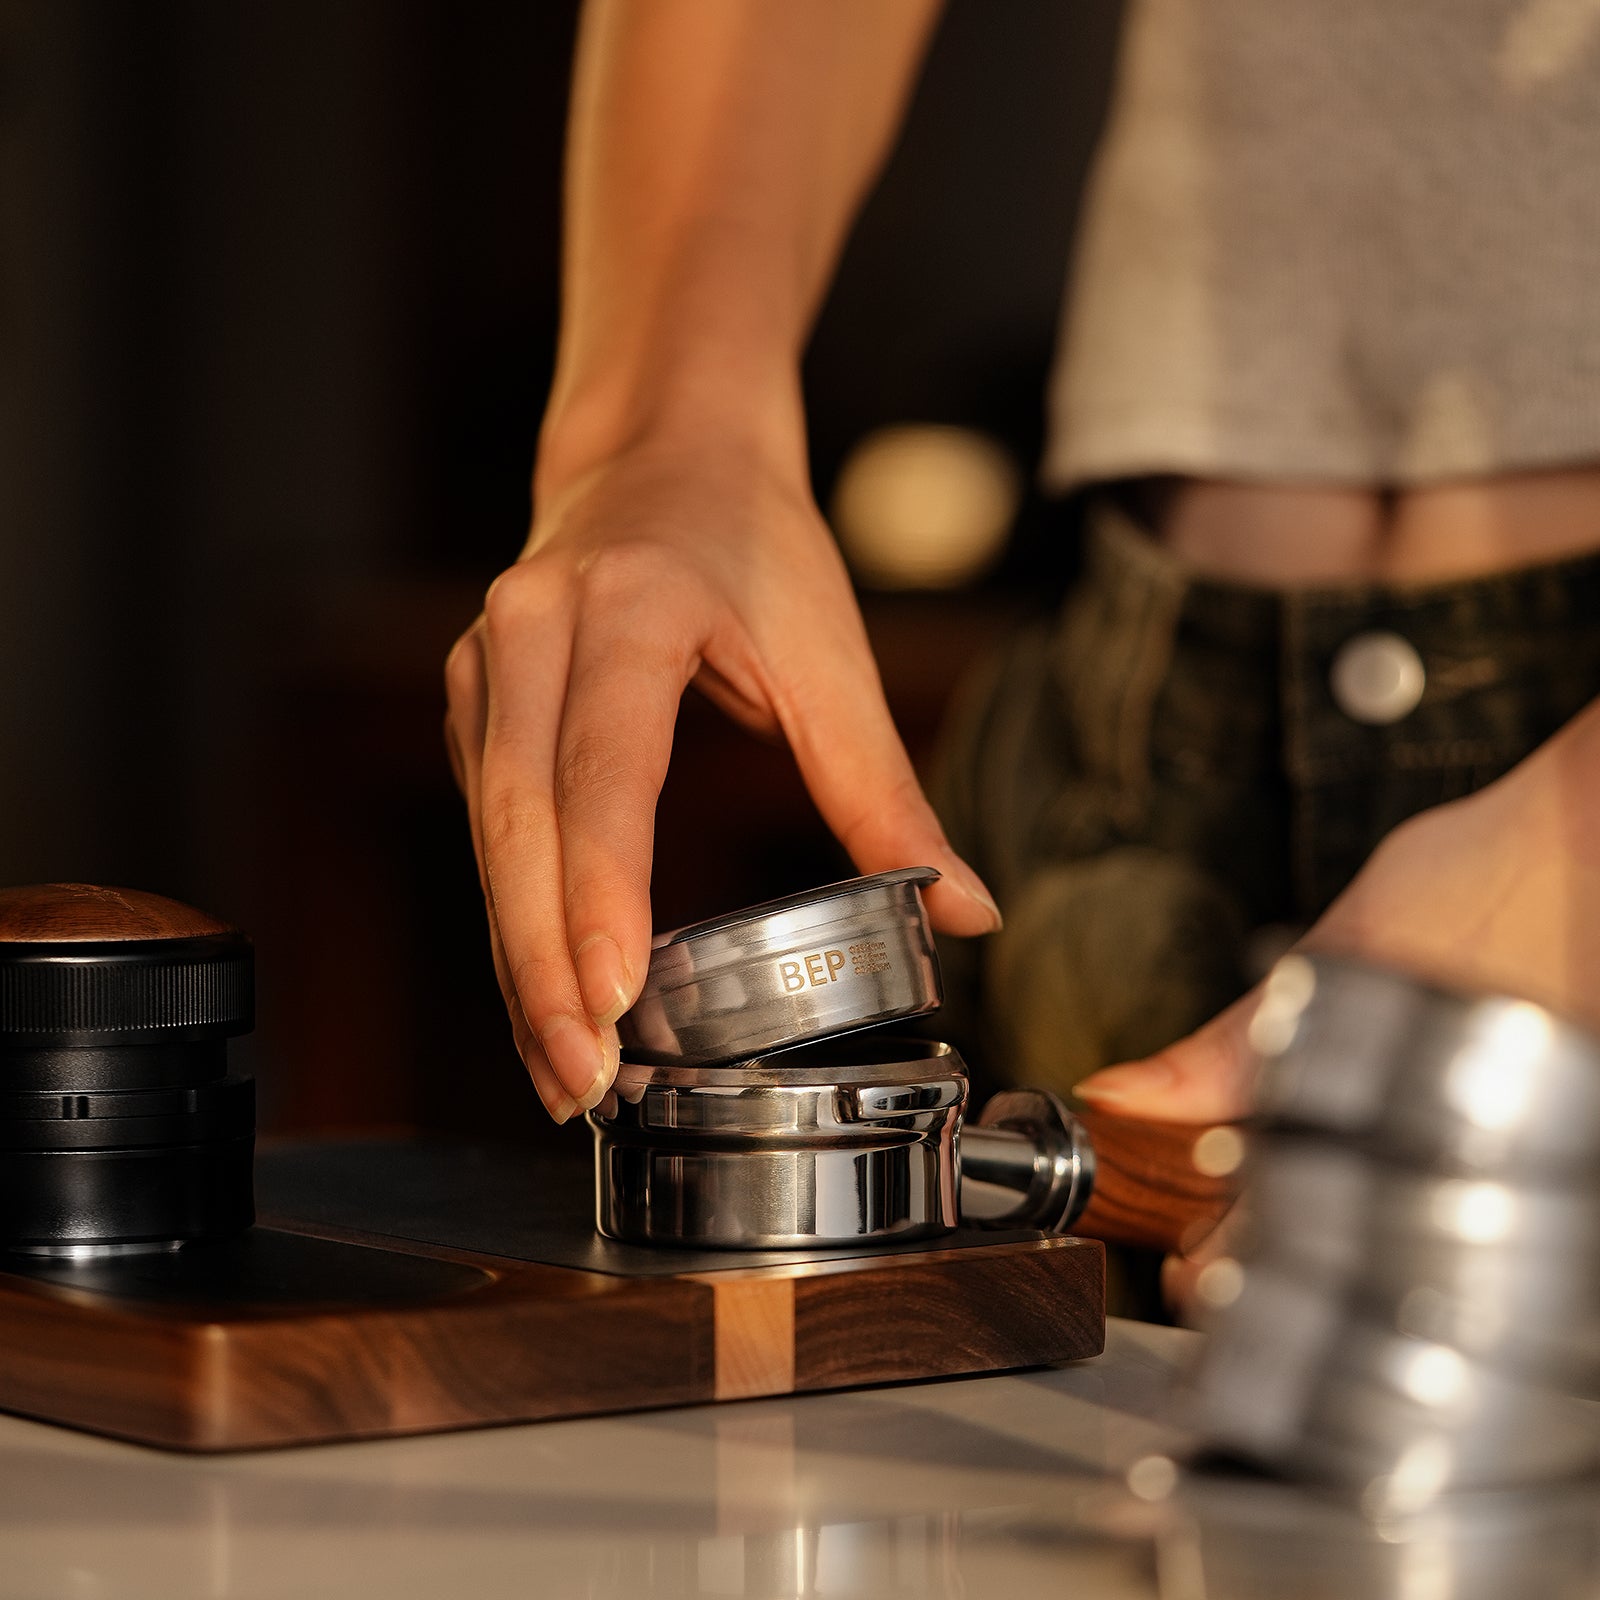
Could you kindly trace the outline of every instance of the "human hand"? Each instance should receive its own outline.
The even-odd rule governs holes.
[[[1476,794],[1420,814],[1392,832],[1299,946],[1390,965],[1448,985],[1531,998],[1600,1029],[1600,792],[1600,706],[1593,706],[1504,778]],[[1192,1035],[1146,1060],[1108,1068],[1080,1082],[1076,1091],[1095,1107],[1129,1116],[1200,1122],[1235,1120],[1250,1110],[1255,1064],[1247,1034],[1261,993],[1257,988]],[[1180,1298],[1194,1284],[1198,1269],[1224,1246],[1220,1230],[1195,1260],[1169,1261],[1164,1282]]]
[[[1598,702],[1501,780],[1470,796],[1421,813],[1394,830],[1298,946],[1393,966],[1451,986],[1512,994],[1542,1002],[1592,1027],[1600,1027],[1600,806],[1600,714]],[[1254,1074],[1247,1030],[1260,994],[1258,988],[1183,1041],[1141,1062],[1110,1067],[1082,1081],[1076,1091],[1093,1104],[1133,1115],[1200,1122],[1236,1118],[1249,1109]]]
[[[468,810],[497,971],[519,1049],[542,1101],[558,1122],[598,1103],[616,1074],[616,1020],[636,999],[647,969],[652,925],[648,898],[655,802],[666,773],[679,700],[691,682],[746,728],[787,738],[813,801],[863,873],[927,864],[945,875],[926,895],[933,925],[952,934],[979,934],[998,926],[999,915],[983,884],[947,843],[892,723],[846,571],[804,483],[743,451],[709,448],[701,455],[644,442],[590,470],[541,505],[524,556],[493,583],[480,616],[447,659],[447,743]]]

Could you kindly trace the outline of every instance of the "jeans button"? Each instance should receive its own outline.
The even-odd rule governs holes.
[[[1411,643],[1394,632],[1376,631],[1358,635],[1345,642],[1336,653],[1330,671],[1330,686],[1335,703],[1351,720],[1372,725],[1394,724],[1414,710],[1422,698],[1426,677],[1423,661]]]

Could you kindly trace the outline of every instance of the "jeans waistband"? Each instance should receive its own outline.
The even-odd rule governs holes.
[[[1091,520],[1085,588],[1106,615],[1100,645],[1117,635],[1119,659],[1100,663],[1153,701],[1179,668],[1220,692],[1258,702],[1251,725],[1278,722],[1283,766],[1301,782],[1394,766],[1498,764],[1518,759],[1600,688],[1600,553],[1451,581],[1418,584],[1362,583],[1281,591],[1199,577],[1108,503]],[[1333,660],[1351,641],[1374,634],[1395,634],[1418,654],[1425,674],[1416,706],[1391,722],[1374,724],[1351,715],[1332,688]],[[1096,664],[1079,660],[1071,672],[1096,671]]]
[[[1085,572],[1055,638],[1053,668],[1076,761],[1107,790],[1120,825],[1131,830],[1177,787],[1200,798],[1278,789],[1293,823],[1302,903],[1319,906],[1388,830],[1408,814],[1480,788],[1527,755],[1600,692],[1600,555],[1588,555],[1451,582],[1408,585],[1369,583],[1283,592],[1197,576],[1108,503],[1092,514]],[[1389,634],[1383,648],[1420,668],[1420,685],[1395,714],[1375,716],[1340,691],[1334,666],[1348,646]]]

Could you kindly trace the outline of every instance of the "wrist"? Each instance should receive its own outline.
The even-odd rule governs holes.
[[[743,351],[718,350],[707,342],[678,358],[666,358],[630,372],[619,363],[596,374],[558,373],[540,431],[533,483],[535,507],[544,505],[597,468],[626,454],[652,452],[688,460],[709,451],[725,461],[731,453],[810,493],[804,415],[797,362],[760,358]]]

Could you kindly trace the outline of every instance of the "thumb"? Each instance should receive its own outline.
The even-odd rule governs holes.
[[[1238,1120],[1249,1112],[1254,1081],[1254,1055],[1247,1032],[1261,995],[1258,987],[1188,1037],[1142,1061],[1113,1066],[1090,1075],[1077,1085],[1074,1093],[1093,1106],[1116,1113],[1156,1120],[1200,1123]]]

